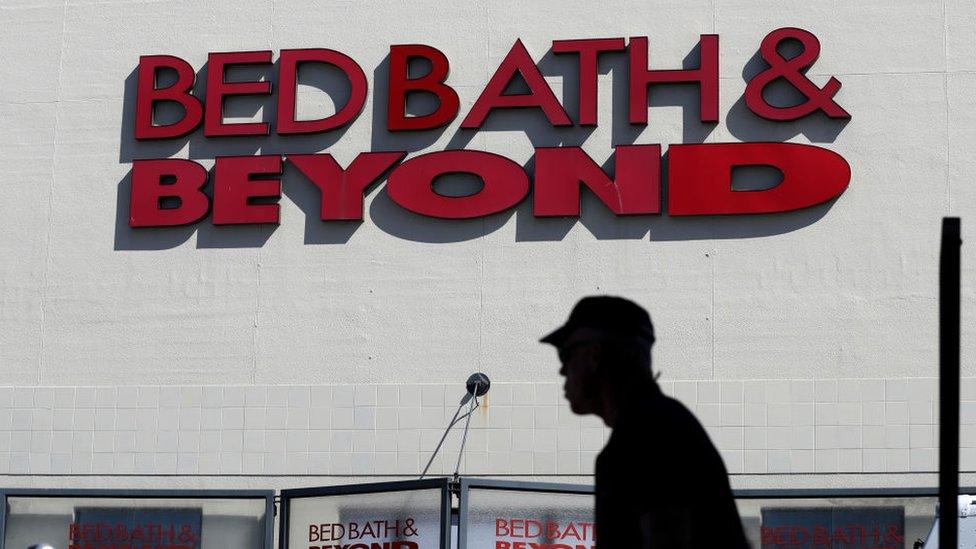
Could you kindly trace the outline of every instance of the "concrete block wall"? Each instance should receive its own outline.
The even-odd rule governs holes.
[[[419,474],[456,409],[464,388],[456,384],[410,384],[400,385],[17,387],[0,388],[0,475],[92,475],[411,476]],[[937,386],[933,378],[882,379],[714,381],[664,381],[661,388],[688,406],[705,425],[732,475],[815,473],[927,473],[937,471]],[[484,475],[585,476],[591,474],[593,461],[609,433],[596,417],[572,415],[557,383],[496,383],[473,416],[461,473]],[[976,472],[976,379],[966,379],[962,409],[962,470]],[[457,425],[431,469],[432,475],[454,472],[461,424]]]

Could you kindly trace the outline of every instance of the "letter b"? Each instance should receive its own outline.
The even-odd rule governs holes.
[[[207,181],[207,172],[199,163],[182,159],[163,159],[159,160],[134,160],[131,175],[131,189],[129,227],[149,227],[172,226],[190,224],[200,220],[207,214],[210,206],[209,197],[201,190]],[[163,208],[161,202],[165,198],[176,199],[180,202],[177,207]]]
[[[160,139],[178,137],[192,132],[201,122],[203,115],[203,106],[200,100],[190,93],[194,83],[195,75],[192,66],[184,60],[173,56],[157,55],[153,56],[142,56],[139,61],[134,135],[136,139]],[[154,125],[153,120],[154,108],[157,102],[176,102],[184,108],[184,115],[179,121],[164,125]],[[177,81],[167,88],[156,88],[156,75],[160,69],[171,69],[177,72]]]

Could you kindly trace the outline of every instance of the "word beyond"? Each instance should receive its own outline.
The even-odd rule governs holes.
[[[387,173],[387,193],[394,202],[415,213],[438,218],[463,219],[494,214],[515,206],[530,193],[529,173],[514,161],[482,150],[447,150],[420,155],[403,162],[406,152],[364,152],[343,169],[330,154],[231,156],[215,158],[212,196],[204,191],[209,173],[201,164],[179,158],[133,161],[129,224],[133,227],[157,227],[197,223],[211,211],[214,225],[278,223],[283,162],[285,158],[321,191],[320,217],[323,221],[363,219],[363,195]],[[827,201],[842,193],[850,181],[850,167],[840,155],[819,147],[788,143],[750,143],[673,144],[668,148],[667,213],[674,216],[765,213],[795,210]],[[195,69],[182,59],[166,55],[142,56],[139,61],[134,136],[141,140],[170,139],[191,133],[202,124],[204,137],[269,136],[272,127],[266,122],[225,123],[222,106],[228,96],[274,96],[270,81],[228,82],[225,77],[229,66],[272,64],[271,51],[210,53],[203,99],[193,95]],[[661,146],[653,144],[615,147],[613,176],[608,174],[579,147],[536,148],[533,202],[535,216],[579,216],[581,186],[585,186],[616,215],[661,214]],[[327,132],[352,123],[364,107],[368,90],[366,75],[352,58],[330,49],[282,50],[278,63],[276,134],[287,135]],[[697,69],[649,70],[647,37],[553,41],[552,52],[578,57],[578,125],[597,125],[597,62],[600,56],[626,51],[629,61],[628,121],[632,124],[647,124],[648,92],[653,85],[682,83],[698,85],[701,122],[717,122],[719,97],[718,35],[701,35],[699,44],[700,60]],[[769,67],[746,84],[746,106],[760,117],[780,121],[795,120],[819,111],[832,118],[851,118],[833,99],[841,84],[834,77],[821,89],[807,79],[803,72],[817,60],[821,46],[815,36],[801,29],[783,28],[766,35],[759,51]],[[448,83],[449,61],[443,53],[427,45],[392,45],[389,58],[387,128],[394,132],[432,129],[446,125],[458,115],[460,101]],[[462,128],[479,129],[494,109],[538,108],[554,128],[574,124],[519,39],[513,46],[461,123]],[[343,73],[350,83],[349,99],[330,116],[314,120],[295,120],[298,65],[310,63],[329,64]],[[783,176],[776,186],[764,190],[734,191],[730,173],[737,166],[775,167]],[[445,196],[434,191],[435,180],[450,173],[470,173],[482,180],[481,190],[466,196]],[[763,96],[764,87],[783,78],[807,99],[788,108],[769,104]],[[435,97],[438,106],[429,115],[407,116],[406,97],[417,92]],[[183,115],[173,123],[157,124],[153,114],[160,103],[178,103]],[[801,43],[802,53],[787,59],[779,54],[776,46],[789,39]],[[432,67],[424,76],[410,77],[408,64],[422,58]],[[160,70],[175,71],[177,80],[164,88],[157,84]],[[527,93],[505,93],[515,78],[527,84]]]

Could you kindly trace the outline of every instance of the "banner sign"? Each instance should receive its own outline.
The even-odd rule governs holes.
[[[137,491],[103,490],[11,489],[0,491],[0,549],[224,549],[231,546],[237,549],[271,549],[273,542],[273,492],[256,490],[141,490]]]
[[[761,549],[905,549],[905,512],[902,506],[884,506],[880,507],[819,507],[763,508],[761,512]]]
[[[462,483],[459,523],[459,549],[596,549],[592,487],[585,486],[464,479]]]
[[[755,214],[796,210],[833,200],[845,190],[852,174],[844,157],[820,146],[777,142],[670,144],[664,169],[661,144],[623,144],[615,147],[609,172],[579,146],[536,147],[532,171],[510,158],[484,151],[463,149],[429,152],[405,160],[407,150],[364,151],[343,168],[330,153],[217,156],[212,173],[193,159],[134,159],[132,163],[129,227],[163,227],[197,223],[209,214],[214,225],[277,224],[280,220],[281,177],[286,159],[319,192],[321,221],[362,220],[364,194],[388,174],[386,189],[391,201],[412,212],[433,218],[464,219],[492,215],[517,206],[533,190],[533,214],[539,217],[579,217],[581,187],[585,187],[616,215],[652,215],[664,212],[663,191],[667,184],[666,212],[672,216]],[[139,141],[173,140],[201,130],[205,139],[255,139],[255,149],[273,132],[286,147],[288,137],[336,131],[355,121],[370,95],[366,73],[352,57],[327,48],[281,50],[276,61],[272,51],[210,52],[200,83],[194,66],[172,55],[142,55],[138,64],[133,135]],[[628,93],[625,107],[630,125],[648,125],[649,97],[663,85],[689,85],[697,92],[700,123],[713,124],[719,122],[719,35],[700,35],[697,67],[665,70],[648,68],[651,45],[648,37],[553,40],[550,52],[577,61],[578,102],[574,121],[556,96],[522,41],[517,39],[462,120],[459,132],[479,132],[493,112],[519,108],[540,114],[553,131],[572,126],[597,126],[598,60],[620,55],[626,60]],[[835,99],[842,83],[832,76],[822,88],[805,76],[820,54],[820,42],[811,32],[796,28],[781,28],[768,33],[758,50],[767,67],[747,81],[743,102],[754,115],[775,122],[788,122],[811,116],[844,121],[852,117]],[[390,45],[385,103],[372,111],[385,114],[385,130],[403,133],[441,129],[461,114],[459,97],[448,81],[450,61],[444,53],[426,44]],[[337,69],[350,86],[349,98],[330,116],[310,120],[297,118],[299,68],[313,64]],[[262,122],[225,122],[224,104],[228,99],[245,96],[276,105],[275,119]],[[782,174],[778,185],[763,189],[737,190],[732,187],[731,171],[746,166],[769,166]],[[434,184],[439,177],[454,173],[472,174],[483,182],[480,191],[455,197],[438,193]],[[804,99],[793,106],[769,103],[763,91],[775,81],[785,82]],[[276,86],[268,79],[228,80],[228,72],[246,67],[275,73]],[[407,112],[407,99],[418,94],[435,100],[434,112],[414,116]],[[180,117],[162,124],[155,115],[161,105],[178,106]],[[801,53],[786,59],[776,48],[784,42],[799,43]],[[423,75],[412,75],[409,66],[415,61],[425,61],[431,68]],[[527,91],[513,94],[507,90],[512,81],[525,83]],[[174,82],[160,83],[162,73],[176,74]]]
[[[75,519],[69,526],[69,549],[200,549],[202,533],[202,511],[198,508],[83,508],[76,509]]]
[[[446,478],[424,481],[411,481],[290,490],[281,491],[281,518],[280,545],[282,549],[448,549],[450,522],[450,497]]]

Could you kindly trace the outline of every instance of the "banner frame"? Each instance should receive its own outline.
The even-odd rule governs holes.
[[[117,498],[140,499],[263,499],[265,503],[264,528],[265,533],[263,546],[267,549],[273,549],[275,510],[275,494],[274,490],[236,489],[190,489],[186,490],[172,489],[82,489],[69,488],[65,489],[53,488],[0,488],[0,541],[0,549],[5,548],[5,529],[7,517],[7,502],[9,497],[64,498]]]
[[[451,504],[450,479],[445,477],[417,480],[393,481],[374,483],[365,483],[289,489],[279,490],[279,524],[278,549],[288,549],[288,526],[290,525],[289,508],[291,500],[300,498],[407,491],[440,488],[441,492],[441,516],[440,549],[449,549],[451,524]]]
[[[458,521],[458,549],[466,549],[466,541],[469,492],[470,488],[533,492],[545,492],[563,494],[595,494],[595,489],[593,485],[523,481],[506,480],[479,478],[460,478]]]

